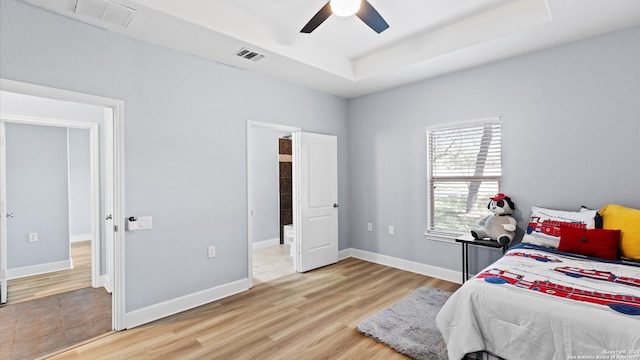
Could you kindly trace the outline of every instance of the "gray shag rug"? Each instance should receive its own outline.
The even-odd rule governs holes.
[[[407,297],[381,312],[364,320],[358,325],[357,330],[364,335],[384,344],[413,359],[420,360],[424,359],[433,360],[448,359],[446,345],[435,323],[435,317],[451,294],[452,293],[429,287],[422,287]]]

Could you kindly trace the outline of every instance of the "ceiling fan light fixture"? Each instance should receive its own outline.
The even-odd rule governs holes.
[[[333,14],[344,17],[353,15],[357,13],[360,8],[361,4],[361,0],[331,0],[330,3],[331,9]]]

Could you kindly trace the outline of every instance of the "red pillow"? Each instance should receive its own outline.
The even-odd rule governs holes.
[[[587,229],[561,225],[560,235],[561,234],[558,250],[562,251],[569,252],[606,259],[614,260],[618,259],[618,252],[620,241],[620,230],[592,229]]]

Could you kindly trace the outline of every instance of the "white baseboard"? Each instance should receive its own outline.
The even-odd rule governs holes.
[[[129,329],[184,311],[245,291],[249,289],[250,285],[248,278],[184,296],[130,312],[125,314],[125,328]]]
[[[249,279],[243,279],[234,282],[184,296],[130,312],[125,314],[125,328],[129,329],[181,312],[233,295],[248,290],[250,286]],[[388,256],[357,249],[350,248],[339,251],[338,255],[339,261],[351,257],[395,268],[456,283],[461,283],[461,272],[432,266]],[[104,286],[108,286],[108,279],[102,276]],[[255,244],[266,243],[263,241]],[[275,239],[279,244],[279,239]]]
[[[279,245],[280,243],[280,239],[278,238],[273,238],[275,239],[271,239],[255,242],[252,243],[252,248],[255,249],[263,248],[271,246]]]
[[[462,273],[461,272],[428,265],[375,253],[357,249],[350,248],[350,249],[340,251],[339,256],[340,260],[347,257],[352,257],[399,269],[416,273],[456,283],[461,284]],[[345,255],[348,251],[348,256]]]
[[[71,235],[70,238],[70,242],[91,241],[89,240],[92,240],[92,234],[90,233],[88,233],[86,234]]]
[[[71,260],[70,260],[41,264],[11,269],[7,269],[7,279],[10,280],[30,276],[43,274],[57,271],[64,270],[72,269],[73,265]]]
[[[108,293],[112,293],[110,281],[109,277],[106,275],[102,275],[98,277],[98,282],[96,285],[96,287],[104,287],[105,289]]]

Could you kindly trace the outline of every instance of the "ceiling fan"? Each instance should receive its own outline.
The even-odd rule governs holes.
[[[302,33],[311,33],[330,16],[334,14],[338,16],[350,16],[355,15],[363,21],[368,26],[379,34],[388,28],[389,26],[383,18],[367,0],[331,0],[322,7],[300,31]]]

